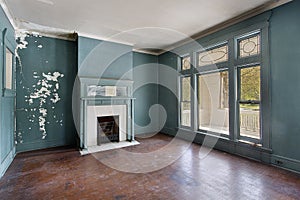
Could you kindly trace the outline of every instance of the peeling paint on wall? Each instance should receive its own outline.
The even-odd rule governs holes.
[[[28,42],[26,40],[26,36],[27,38],[29,33],[27,31],[21,30],[16,30],[15,37],[17,41],[18,39],[18,43],[16,49],[16,50],[23,49],[27,48]]]
[[[18,41],[15,51],[15,56],[18,61],[21,68],[20,73],[23,74],[23,71],[22,64],[19,53],[19,50],[27,48],[28,42],[26,41],[26,37],[28,37],[28,32],[23,30],[16,30],[15,33],[15,37],[16,41]]]
[[[21,68],[20,72],[22,76],[23,74],[23,68],[19,53],[19,50],[26,49],[28,45],[28,41],[27,43],[26,38],[30,36],[30,34],[35,37],[41,37],[38,32],[31,32],[21,29],[19,29],[15,31],[15,38],[17,42],[17,45],[15,50],[15,54],[16,58],[18,61]],[[38,48],[43,48],[43,46],[42,45],[38,45]]]
[[[18,151],[26,151],[36,149],[43,147],[49,147],[75,143],[75,134],[76,132],[72,117],[72,105],[70,104],[72,97],[72,91],[73,83],[77,73],[77,68],[76,61],[77,57],[76,50],[76,42],[66,41],[37,35],[42,33],[37,33],[33,35],[32,31],[28,31],[28,35],[23,39],[28,43],[25,49],[18,49],[22,63],[23,70],[21,74],[21,67],[18,59],[17,61],[16,74],[16,88],[17,92],[16,105],[16,130],[15,135],[17,143],[16,147]]]
[[[34,125],[38,122],[39,129],[42,134],[42,139],[45,139],[47,135],[47,132],[46,128],[47,124],[50,124],[49,120],[51,117],[57,121],[55,122],[61,125],[62,127],[63,123],[62,119],[57,120],[56,118],[56,114],[52,115],[48,115],[48,109],[49,105],[54,111],[55,107],[55,104],[59,102],[61,99],[58,92],[60,87],[59,79],[63,78],[65,75],[59,72],[55,72],[51,73],[52,72],[38,74],[37,72],[33,72],[33,79],[36,79],[36,83],[30,88],[26,88],[23,86],[24,89],[27,89],[28,94],[25,98],[25,100],[29,106],[36,106],[29,109],[24,109],[24,112],[28,113],[27,117],[28,121]],[[22,134],[25,132],[19,131],[17,135],[19,143],[23,143]],[[32,130],[32,126],[27,129]]]

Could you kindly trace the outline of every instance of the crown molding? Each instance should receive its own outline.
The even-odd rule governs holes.
[[[162,50],[158,50],[154,49],[155,50],[148,49],[150,50],[144,49],[133,49],[133,51],[139,53],[148,54],[156,56],[159,56],[161,54],[159,52]]]

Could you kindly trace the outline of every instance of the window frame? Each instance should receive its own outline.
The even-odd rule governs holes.
[[[223,66],[223,67],[216,70],[212,70],[203,72],[200,72],[196,74],[196,81],[197,89],[196,91],[195,89],[197,98],[196,111],[195,111],[197,114],[197,131],[203,133],[209,134],[222,136],[223,137],[228,138],[230,134],[230,130],[227,132],[229,132],[228,134],[224,134],[219,132],[209,131],[202,129],[200,129],[200,121],[199,123],[200,118],[199,107],[200,101],[199,96],[200,98],[199,90],[200,86],[199,85],[199,79],[201,75],[206,75],[210,74],[219,73],[225,71],[227,71],[229,76],[229,71],[228,67]],[[229,113],[229,101],[228,103],[228,108],[222,108],[223,110],[227,109]],[[230,128],[230,123],[228,125]],[[228,79],[229,82],[229,77]],[[229,86],[228,89],[229,91]]]
[[[237,59],[243,61],[243,60],[247,61],[250,58],[259,59],[261,52],[261,46],[262,42],[261,37],[261,30],[259,29],[257,29],[239,36],[237,37],[236,38],[236,43],[237,47],[236,48],[236,53],[235,51]],[[240,42],[243,40],[251,38],[256,36],[258,35],[260,36],[259,40],[260,44],[260,50],[258,54],[251,55],[249,56],[241,57],[240,52]]]
[[[14,63],[13,65],[14,61],[14,55],[8,47],[6,47],[5,50],[4,55],[5,53],[4,66],[4,84],[3,88],[6,90],[13,90],[14,86],[13,81],[13,75]],[[10,78],[9,76],[10,80],[9,81],[10,87],[7,87],[8,82],[7,77],[8,74],[7,73],[8,69],[7,66],[8,62],[7,64],[8,59],[7,56],[7,52],[9,52],[11,56],[11,63],[8,63],[11,65],[9,69],[10,71]]]
[[[192,68],[192,58],[189,54],[185,54],[187,55],[181,56],[180,61],[180,66],[179,64],[180,68],[180,71],[183,72],[190,72]],[[183,60],[187,58],[191,59],[190,60],[189,63],[190,61],[190,68],[186,69],[183,69]]]
[[[178,109],[179,113],[178,118],[178,122],[179,128],[187,129],[192,130],[193,124],[193,83],[192,85],[193,79],[192,73],[193,71],[193,62],[194,56],[193,58],[192,53],[187,53],[180,56],[179,55],[178,62],[178,67],[177,67],[179,72],[178,81],[178,99]],[[188,126],[182,125],[182,114],[181,103],[184,103],[182,102],[190,103],[190,126]],[[190,78],[190,101],[182,101],[182,78],[185,78],[188,77]],[[182,68],[183,60],[184,58],[188,58],[186,57],[190,57],[190,69],[183,70]]]
[[[195,64],[197,71],[197,72],[201,73],[202,72],[207,72],[215,70],[216,70],[215,67],[216,65],[218,69],[221,68],[227,67],[229,60],[229,49],[228,42],[229,41],[225,40],[224,41],[216,43],[216,44],[206,46],[206,47],[202,49],[195,52],[196,64]],[[220,62],[218,63],[210,64],[199,66],[199,57],[200,53],[208,51],[219,48],[220,47],[224,46],[227,45],[227,51],[228,57],[227,61]]]
[[[269,48],[268,29],[269,25],[267,21],[267,23],[260,23],[252,25],[251,27],[240,30],[233,39],[234,51],[235,49],[233,64],[234,68],[235,82],[234,86],[235,94],[234,98],[235,102],[235,105],[230,107],[234,107],[235,111],[233,116],[236,120],[233,125],[234,134],[233,137],[236,141],[246,142],[250,142],[256,145],[262,146],[266,148],[271,148],[270,141],[270,99],[269,95],[270,91],[269,84],[270,77],[269,60]],[[238,68],[256,66],[259,65],[261,69],[260,73],[261,77],[261,81],[260,88],[261,86],[260,107],[260,139],[250,138],[252,137],[241,136],[239,131],[240,121],[238,99],[238,85],[237,81],[239,81],[238,72]],[[239,41],[243,39],[252,37],[260,33],[260,52],[259,54],[246,57],[239,57]]]
[[[255,146],[261,146],[266,149],[271,149],[270,136],[270,101],[270,78],[269,43],[269,24],[267,16],[256,21],[251,25],[239,25],[234,29],[229,29],[230,31],[224,35],[219,34],[205,37],[204,39],[199,39],[198,42],[206,48],[194,49],[189,50],[189,55],[192,55],[191,64],[193,69],[188,72],[184,71],[179,71],[181,75],[190,75],[192,78],[192,87],[194,91],[198,91],[198,74],[199,74],[211,71],[218,71],[228,67],[229,103],[229,135],[228,140],[236,142],[249,143],[255,144]],[[239,137],[239,120],[236,119],[238,115],[237,94],[237,68],[241,66],[245,66],[247,65],[259,65],[261,68],[261,100],[260,104],[261,138],[259,142],[251,139]],[[203,52],[205,49],[209,49],[219,46],[227,42],[228,48],[228,61],[211,65],[203,66],[199,67],[198,62],[198,58],[199,52]],[[238,40],[240,40],[258,33],[260,34],[260,53],[256,55],[252,55],[247,57],[238,57]],[[199,125],[199,121],[198,119],[199,113],[197,102],[198,98],[198,94],[191,94],[192,106],[191,115],[193,131],[200,134],[211,135],[198,129]],[[182,55],[186,55],[183,51]],[[179,119],[181,115],[179,111]]]
[[[16,93],[16,84],[15,82],[16,74],[15,70],[16,66],[16,59],[14,51],[16,44],[14,38],[9,38],[7,33],[7,29],[4,29],[3,33],[2,34],[2,38],[3,44],[2,48],[3,54],[3,60],[2,79],[2,96],[5,97],[15,97]],[[6,56],[6,49],[9,50],[12,55],[11,78],[11,88],[6,88],[6,64],[7,59]]]
[[[179,86],[180,84],[179,89],[180,94],[179,97],[179,114],[180,112],[179,119],[179,124],[181,128],[190,129],[191,129],[192,125],[192,96],[193,94],[192,89],[192,85],[191,83],[192,79],[191,75],[180,75],[179,78]],[[190,105],[190,126],[186,126],[182,124],[182,113],[181,104],[183,103],[189,103]],[[190,78],[190,101],[184,101],[183,99],[182,90],[183,92],[182,88],[183,84],[182,83],[183,78]]]
[[[237,104],[237,115],[236,117],[238,125],[239,123],[239,127],[237,130],[237,139],[241,141],[248,141],[257,144],[261,144],[262,140],[262,121],[261,102],[262,102],[261,95],[262,97],[261,90],[262,85],[261,83],[262,77],[260,72],[260,99],[258,102],[260,103],[255,103],[253,104],[258,104],[260,109],[259,112],[259,128],[260,126],[259,132],[260,138],[249,137],[247,136],[241,135],[240,130],[240,117],[241,119],[240,110],[240,105],[242,101],[240,98],[241,96],[241,77],[240,73],[242,69],[244,69],[254,67],[260,67],[260,71],[261,73],[261,68],[260,63],[251,63],[253,64],[237,66],[236,68],[237,72],[237,100],[236,98]]]

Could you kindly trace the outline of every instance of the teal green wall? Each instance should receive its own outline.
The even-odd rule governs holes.
[[[158,103],[158,87],[157,83],[158,79],[158,56],[143,53],[133,52],[133,70],[134,88],[134,92],[133,96],[136,98],[135,105],[135,121],[136,125],[135,130],[136,134],[149,133],[156,132],[159,124],[151,124],[151,120],[149,115],[149,111],[152,106]],[[159,116],[159,113],[155,111],[155,116],[156,120]],[[140,84],[143,87],[139,87]]]
[[[274,10],[270,23],[270,44],[272,84],[272,124],[271,128],[272,132],[272,147],[274,154],[294,159],[300,160],[300,153],[299,149],[300,139],[300,125],[299,121],[300,111],[300,44],[300,25],[299,21],[300,17],[300,1],[293,1],[293,2],[278,8]]]
[[[15,91],[9,91],[10,95],[4,95],[3,90],[4,80],[3,80],[5,65],[5,58],[4,60],[5,50],[6,46],[10,48],[10,51],[14,52],[15,46],[16,46],[14,36],[14,30],[13,28],[1,7],[0,8],[0,57],[0,106],[1,113],[0,116],[0,157],[0,179],[12,161],[14,157],[15,153],[14,136],[14,121],[15,99]]]
[[[167,118],[166,122],[164,126],[164,132],[168,132],[169,134],[173,134],[176,132],[178,125],[178,99],[176,95],[169,89],[171,88],[166,88],[165,86],[159,85],[159,93],[158,97],[159,104],[163,106],[165,109],[167,113]],[[175,55],[177,54],[170,52],[168,52],[163,54],[158,57],[159,68],[170,67],[173,70],[177,71],[178,63],[178,55]],[[174,86],[175,90],[176,93],[177,90],[177,77],[169,76],[167,74],[163,76],[159,69],[159,79],[168,79],[169,82]]]
[[[130,46],[116,43],[103,41],[95,39],[80,36],[78,39],[78,75],[81,77],[97,77],[117,79],[132,79],[132,64],[133,60],[132,55],[132,47]]]
[[[73,85],[77,72],[77,47],[76,42],[44,37],[29,36],[25,38],[28,43],[27,48],[19,50],[21,62],[17,67],[17,152],[46,148],[56,146],[70,145],[74,144],[76,136],[76,132],[73,120],[72,111],[72,93]],[[50,73],[58,72],[64,75],[58,79],[60,86],[57,92],[61,100],[54,104],[48,97],[43,107],[47,109],[46,124],[45,128],[47,135],[45,139],[42,138],[42,132],[39,125],[39,118],[40,114],[38,109],[40,108],[39,100],[35,99],[32,105],[29,105],[28,98],[30,94],[34,92],[35,88],[39,88],[38,81],[43,79],[42,73]],[[53,84],[52,90],[55,85],[49,81],[49,84]]]

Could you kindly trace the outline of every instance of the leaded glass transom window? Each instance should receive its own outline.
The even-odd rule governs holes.
[[[198,54],[198,65],[199,67],[202,66],[214,64],[228,61],[228,46],[226,45],[221,46],[207,51],[202,52]]]
[[[249,37],[248,38],[239,40],[239,56],[242,57],[246,57],[250,56],[257,55],[260,53],[260,36],[258,33],[257,35]]]
[[[182,63],[181,67],[182,65],[182,70],[187,70],[191,68],[191,63],[190,65],[191,60],[189,56],[187,57],[182,58]]]

